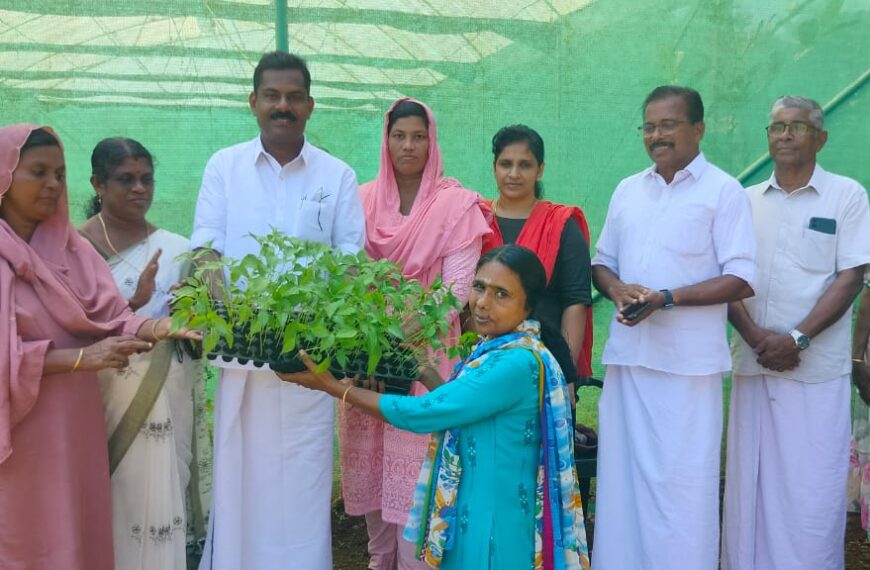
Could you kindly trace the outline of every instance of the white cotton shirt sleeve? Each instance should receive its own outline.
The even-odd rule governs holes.
[[[734,275],[753,287],[756,274],[756,246],[750,201],[742,187],[735,180],[733,185],[722,192],[719,206],[714,217],[712,230],[715,253],[721,267],[721,275]]]
[[[338,249],[347,253],[356,253],[364,247],[365,241],[365,219],[357,180],[353,170],[348,167],[342,175],[339,193],[339,198],[336,205],[335,222],[332,228],[331,243]]]
[[[838,230],[840,234],[836,249],[836,271],[838,272],[870,263],[870,207],[866,190],[858,183],[850,179],[843,179],[849,182],[844,190],[848,195]]]
[[[614,274],[619,275],[619,266],[618,262],[619,252],[619,242],[617,230],[614,226],[617,224],[617,217],[616,212],[619,208],[619,203],[622,192],[623,183],[620,183],[617,187],[612,196],[608,209],[604,225],[600,233],[596,246],[596,254],[590,263],[593,265],[601,265],[611,270]]]
[[[222,163],[217,153],[209,161],[206,166],[196,204],[193,231],[190,242],[191,249],[206,247],[210,244],[211,248],[221,253],[225,252],[227,217],[227,199],[225,192],[224,174],[221,169]]]

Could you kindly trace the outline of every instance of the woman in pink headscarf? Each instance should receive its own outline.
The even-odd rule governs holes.
[[[463,188],[457,180],[444,177],[442,156],[438,146],[435,118],[428,106],[411,99],[401,99],[393,104],[386,114],[378,175],[375,180],[362,186],[361,191],[366,220],[366,251],[374,259],[391,259],[402,267],[404,275],[428,286],[439,274],[461,301],[465,302],[480,253],[483,236],[489,234],[488,208],[477,193]],[[341,422],[342,490],[346,512],[351,515],[365,515],[369,537],[370,569],[383,570],[428,567],[414,558],[414,545],[402,539],[401,534],[412,503],[414,489],[430,437],[400,430],[349,407],[343,411]],[[442,378],[449,375],[451,364],[442,354],[439,368]],[[458,336],[459,328],[457,316],[452,315],[451,335]],[[417,381],[411,387],[412,396],[427,390]]]
[[[0,568],[12,570],[27,569],[101,570],[113,568],[108,460],[103,412],[95,371],[106,368],[124,368],[131,354],[147,350],[166,337],[197,339],[200,333],[184,329],[170,334],[171,319],[144,319],[135,316],[116,288],[109,267],[73,227],[69,221],[64,157],[60,141],[51,129],[27,124],[0,128],[0,352]]]

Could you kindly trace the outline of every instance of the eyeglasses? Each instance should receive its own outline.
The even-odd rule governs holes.
[[[804,136],[811,130],[818,130],[817,128],[807,123],[799,121],[795,121],[790,123],[778,122],[773,122],[766,127],[767,134],[776,136],[783,135],[787,129],[795,136]]]
[[[676,131],[679,125],[684,123],[688,123],[691,121],[681,120],[674,120],[666,119],[657,124],[651,123],[645,123],[636,128],[639,132],[646,136],[654,134],[658,128],[658,131],[663,135],[669,135]]]

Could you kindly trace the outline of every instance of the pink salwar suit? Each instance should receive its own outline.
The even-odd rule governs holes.
[[[82,371],[43,375],[45,357],[50,349],[79,349],[111,334],[135,334],[145,319],[135,316],[118,292],[107,264],[70,224],[66,191],[60,195],[56,212],[37,226],[29,241],[22,240],[4,220],[0,219],[0,428],[0,567],[4,570],[107,570],[114,569],[108,457],[102,402],[95,372]],[[36,126],[16,125],[0,129],[0,201],[10,188],[22,147]]]
[[[366,220],[366,251],[373,259],[389,259],[401,265],[405,276],[428,286],[440,275],[464,304],[481,248],[482,238],[490,232],[488,224],[489,210],[478,193],[463,188],[457,180],[443,177],[443,159],[438,145],[435,119],[430,109],[417,101],[427,111],[429,150],[418,193],[408,216],[401,215],[398,190],[388,146],[388,116],[394,107],[407,99],[401,99],[392,105],[385,118],[378,176],[360,189]],[[416,434],[401,430],[348,406],[339,413],[343,500],[346,512],[351,515],[365,515],[369,536],[370,569],[380,570],[429,568],[414,558],[414,546],[401,538],[402,529],[407,520],[415,486],[430,438],[428,434]],[[447,379],[453,363],[443,354],[437,354],[439,373]],[[449,338],[458,338],[460,333],[457,315],[452,313]],[[410,395],[420,395],[428,391],[420,382],[413,382]]]

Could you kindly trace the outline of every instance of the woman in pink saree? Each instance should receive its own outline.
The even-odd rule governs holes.
[[[151,349],[154,343],[167,337],[197,339],[200,333],[183,329],[170,334],[171,319],[144,319],[135,316],[117,290],[107,265],[69,222],[64,156],[59,140],[52,130],[24,124],[0,128],[0,352],[0,568],[7,570],[56,569],[73,570],[107,570],[113,568],[108,459],[104,421],[96,371],[105,368],[125,368],[129,355]]]
[[[489,210],[478,193],[463,188],[457,180],[444,177],[442,156],[438,145],[435,119],[430,109],[421,102],[403,98],[393,104],[386,114],[378,175],[374,180],[360,187],[366,219],[366,252],[374,259],[389,259],[401,265],[405,276],[428,286],[440,275],[463,304],[466,300],[484,236],[490,233],[488,222]],[[370,569],[380,570],[428,568],[414,558],[415,546],[400,537],[412,504],[414,489],[430,437],[397,429],[347,406],[340,416],[342,491],[346,512],[351,515],[365,515],[369,538]],[[440,354],[439,370],[443,378],[449,376],[452,363]],[[451,337],[459,334],[458,315],[451,315]],[[421,383],[413,382],[410,394],[417,395],[427,392]]]

